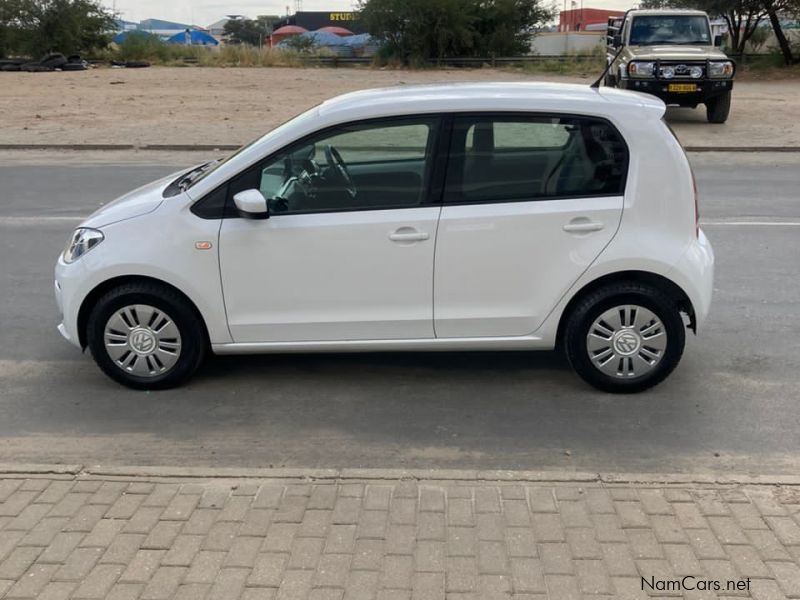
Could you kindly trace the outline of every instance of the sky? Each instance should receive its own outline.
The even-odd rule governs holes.
[[[102,4],[116,9],[123,19],[137,22],[147,18],[156,18],[190,24],[206,26],[230,14],[241,14],[251,18],[263,14],[273,14],[286,15],[288,5],[290,13],[294,12],[295,0],[196,0],[102,0]],[[303,11],[331,11],[340,12],[352,10],[357,3],[352,0],[302,0]],[[635,0],[584,0],[584,8],[592,7],[624,10],[632,7]],[[559,10],[564,6],[564,0],[556,0]],[[568,8],[572,0],[567,0]],[[580,7],[580,0],[575,4]]]

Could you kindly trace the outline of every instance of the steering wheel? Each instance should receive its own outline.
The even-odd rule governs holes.
[[[350,173],[338,150],[333,145],[329,144],[325,146],[326,160],[330,166],[334,167],[338,177],[351,197],[355,198],[357,191]]]

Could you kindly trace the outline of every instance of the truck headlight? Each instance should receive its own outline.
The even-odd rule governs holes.
[[[654,62],[633,61],[628,64],[628,75],[633,78],[650,78],[654,76],[655,64]]]
[[[68,264],[74,262],[94,248],[104,240],[104,236],[102,232],[98,230],[89,228],[79,228],[75,230],[62,255],[64,262]]]
[[[701,67],[697,66],[692,66],[689,70],[690,77],[694,79],[699,79],[703,76],[703,71]]]
[[[730,61],[709,62],[709,78],[716,78],[720,79],[732,77],[734,72],[734,64]]]
[[[674,67],[670,66],[665,66],[660,69],[660,76],[665,79],[670,79],[674,78],[675,72]]]

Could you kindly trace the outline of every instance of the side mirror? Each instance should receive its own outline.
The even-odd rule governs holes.
[[[613,36],[613,45],[616,49],[623,45],[622,44],[622,36],[618,34]]]
[[[723,37],[722,35],[716,35],[714,38],[714,46],[719,47],[722,45]]]
[[[249,189],[237,193],[233,198],[235,206],[239,215],[244,218],[253,219],[265,219],[269,218],[268,204],[262,193],[256,189]]]

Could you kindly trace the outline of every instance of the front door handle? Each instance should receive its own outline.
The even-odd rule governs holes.
[[[584,218],[579,219],[574,219],[562,227],[564,231],[572,233],[587,233],[602,230],[605,225],[601,222],[592,221]]]
[[[389,235],[389,239],[394,242],[409,243],[429,240],[429,233],[419,231],[411,227],[401,227]]]

